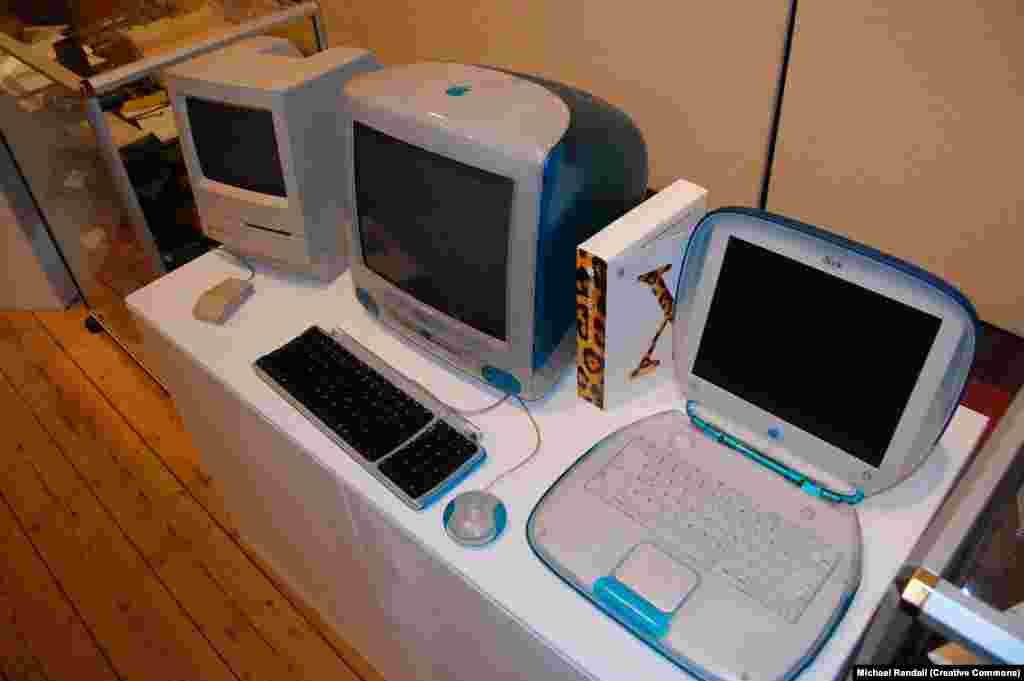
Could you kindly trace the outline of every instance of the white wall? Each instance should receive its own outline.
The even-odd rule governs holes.
[[[974,302],[982,319],[1024,336],[1024,196],[1019,172],[1024,154],[1024,17],[1019,0],[922,4],[871,0],[852,3],[801,2],[768,208],[835,230],[911,261],[955,283]]]
[[[711,204],[757,204],[789,2],[784,0],[696,2],[692,0],[613,2],[598,0],[446,0],[438,3],[419,0],[321,0],[331,43],[369,47],[385,64],[434,59],[486,64],[540,74],[590,91],[627,111],[643,131],[651,154],[651,186],[660,189],[681,176],[709,188]]]

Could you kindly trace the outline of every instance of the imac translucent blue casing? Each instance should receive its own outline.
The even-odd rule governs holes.
[[[345,178],[357,214],[351,230],[352,274],[358,298],[369,311],[408,340],[503,391],[534,400],[546,394],[574,355],[574,271],[576,246],[642,201],[648,182],[647,152],[641,133],[624,112],[581,90],[540,78],[484,67],[447,63],[420,63],[383,69],[354,78],[344,89],[354,120],[351,179]]]

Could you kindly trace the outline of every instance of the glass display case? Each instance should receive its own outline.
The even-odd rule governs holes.
[[[863,639],[858,664],[912,664],[916,665],[989,663],[1003,659],[985,651],[1024,656],[1024,613],[1019,606],[1024,600],[1024,431],[1024,390],[1020,390],[953,490],[914,549],[902,575],[892,587],[892,596],[879,610]],[[1024,663],[1024,658],[1011,658],[1018,664]]]
[[[325,49],[326,41],[318,3],[278,0],[73,0],[68,3],[14,3],[9,14],[0,17],[0,131],[90,311],[89,325],[95,330],[105,330],[145,368],[139,333],[123,302],[125,296],[217,245],[201,234],[177,140],[173,115],[162,92],[159,70],[247,37],[267,33],[287,36],[305,53]]]

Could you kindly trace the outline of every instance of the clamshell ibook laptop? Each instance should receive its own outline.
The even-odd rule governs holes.
[[[686,400],[679,409],[652,415],[608,436],[583,455],[541,499],[528,522],[528,538],[536,554],[567,583],[666,657],[702,678],[727,681],[781,681],[792,677],[814,656],[842,616],[861,579],[861,534],[856,507],[863,498],[901,482],[928,456],[958,404],[974,354],[976,318],[969,302],[956,290],[918,268],[810,226],[754,209],[721,209],[705,217],[689,241],[677,289],[673,336],[676,373]]]

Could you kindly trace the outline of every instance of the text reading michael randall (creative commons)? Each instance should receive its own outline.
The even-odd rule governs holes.
[[[853,679],[895,678],[963,678],[967,679],[1004,678],[1012,678],[1019,679],[1024,678],[1024,666],[1018,665],[969,665],[947,666],[893,666],[871,665],[855,665],[853,672]]]

